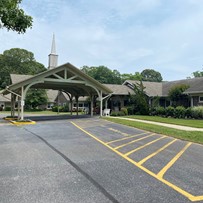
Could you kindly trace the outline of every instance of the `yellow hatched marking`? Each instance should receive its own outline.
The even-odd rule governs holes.
[[[169,168],[176,162],[185,151],[192,143],[190,141],[175,157],[162,169],[161,170],[157,175],[158,177],[163,178],[164,175]]]
[[[186,197],[192,201],[199,201],[203,200],[203,196],[195,196],[191,194],[177,186],[164,179],[161,177],[160,177],[146,168],[141,165],[140,165],[136,162],[130,158],[124,155],[120,152],[117,150],[116,150],[101,140],[99,139],[95,136],[83,129],[73,122],[71,122],[73,125],[91,137],[99,142],[103,145],[110,149],[117,154],[126,160],[139,168],[148,174],[160,181],[167,185],[173,189]]]
[[[139,138],[130,142],[124,144],[116,147],[113,149],[118,149],[128,145],[139,141],[145,139],[154,135],[156,134],[154,133],[153,133],[149,135],[141,138]]]
[[[140,165],[141,165],[147,161],[149,159],[156,155],[160,152],[162,151],[169,146],[174,143],[177,139],[175,139],[173,140],[167,144],[163,146],[163,147],[159,149],[155,152],[146,157],[137,163]]]
[[[110,144],[116,142],[128,139],[142,135],[147,134],[149,133],[147,132],[143,132],[145,133],[142,133],[134,135],[128,137],[122,138],[115,140],[107,142],[106,144]]]
[[[167,136],[163,136],[150,142],[137,148],[133,150],[128,152],[129,153],[127,153],[123,155],[128,156],[133,153],[137,151],[150,145],[166,137]]]

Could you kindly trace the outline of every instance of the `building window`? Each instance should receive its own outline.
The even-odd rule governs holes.
[[[203,102],[203,96],[199,96],[199,102]]]

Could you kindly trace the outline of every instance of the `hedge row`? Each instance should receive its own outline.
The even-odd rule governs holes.
[[[157,115],[166,117],[183,118],[188,118],[203,119],[203,106],[192,107],[186,108],[182,106],[175,107],[169,106],[165,108],[160,106],[152,109],[151,108],[150,115]]]

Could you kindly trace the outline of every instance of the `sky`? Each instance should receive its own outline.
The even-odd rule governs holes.
[[[161,73],[163,79],[167,81],[183,79],[190,77],[194,71],[202,71],[203,67],[203,0],[102,0],[33,0],[31,1],[23,0],[20,6],[27,14],[33,16],[33,27],[24,34],[18,34],[15,32],[4,29],[0,29],[0,53],[11,48],[21,48],[33,52],[36,60],[48,67],[48,56],[51,51],[51,47],[53,32],[55,35],[56,47],[56,51],[59,56],[58,61],[58,66],[68,62],[79,68],[85,65],[90,66],[98,66],[103,65],[112,70],[116,69],[122,74],[140,72],[146,69],[153,69]]]

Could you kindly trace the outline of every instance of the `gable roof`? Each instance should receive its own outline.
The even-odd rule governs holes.
[[[105,86],[112,90],[113,94],[112,92],[112,95],[128,95],[130,92],[130,94],[134,94],[134,91],[130,88],[124,85],[110,84],[104,84],[104,86]]]
[[[74,95],[89,96],[89,94],[97,94],[97,91],[95,89],[99,90],[106,94],[108,94],[112,92],[110,89],[103,85],[99,82],[87,75],[77,68],[71,64],[67,63],[65,64],[57,67],[43,72],[33,76],[28,75],[28,76],[23,75],[23,76],[12,75],[12,82],[15,82],[6,89],[3,93],[4,94],[8,94],[9,90],[17,92],[20,92],[20,88],[23,86],[27,86],[31,84],[34,84],[30,87],[34,88],[51,89],[59,90],[63,90],[68,92]]]
[[[145,91],[147,95],[151,97],[152,95],[152,97],[155,96],[162,96],[162,83],[160,82],[154,82],[142,81],[144,86],[145,87],[146,87]],[[140,83],[140,81],[132,80],[126,80],[123,84],[123,85],[127,85],[129,88],[133,88],[133,86]]]

